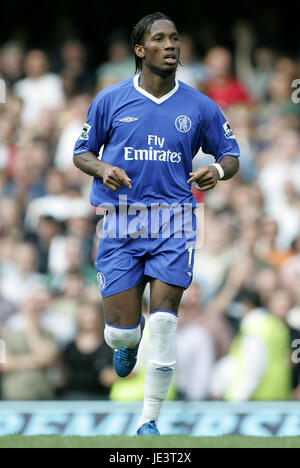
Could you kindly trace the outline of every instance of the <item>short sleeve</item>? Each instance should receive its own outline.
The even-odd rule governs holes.
[[[104,98],[98,95],[92,103],[89,109],[86,123],[84,124],[80,135],[75,144],[74,155],[76,155],[90,151],[95,154],[99,155],[100,148],[104,145],[108,137],[110,125],[109,122],[109,115],[106,109],[106,103]]]
[[[236,157],[240,157],[240,150],[234,134],[229,124],[215,103],[213,103],[213,115],[210,119],[206,128],[202,130],[202,135],[201,142],[202,150],[205,154],[209,154],[214,156],[217,162],[221,160],[226,155],[230,155]]]

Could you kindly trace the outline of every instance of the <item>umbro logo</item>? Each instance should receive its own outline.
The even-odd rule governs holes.
[[[127,123],[132,122],[138,120],[138,118],[132,117],[126,117],[121,119],[120,118],[120,122],[125,122]]]
[[[156,370],[158,370],[164,372],[168,372],[173,371],[173,368],[165,366],[163,367],[156,368]]]

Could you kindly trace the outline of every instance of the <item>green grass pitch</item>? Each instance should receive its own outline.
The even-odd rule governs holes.
[[[213,437],[166,436],[156,437],[136,437],[114,436],[83,437],[47,436],[36,436],[28,437],[16,435],[10,436],[0,437],[0,448],[120,448],[171,448],[175,449],[184,448],[279,448],[300,448],[300,437],[287,437],[283,438],[275,437],[268,437],[264,438],[256,437],[231,436]]]

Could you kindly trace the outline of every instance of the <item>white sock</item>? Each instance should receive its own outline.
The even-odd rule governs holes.
[[[137,345],[141,339],[142,333],[141,326],[140,322],[136,327],[123,327],[113,326],[105,322],[104,336],[107,344],[113,349],[118,349],[126,346],[133,347]]]
[[[144,403],[142,415],[138,423],[139,428],[145,423],[153,420],[157,421],[163,402],[167,396],[176,365],[176,332],[178,320],[176,314],[170,311],[156,311],[151,313],[149,322],[150,332],[150,341],[146,369],[146,373],[144,395]]]

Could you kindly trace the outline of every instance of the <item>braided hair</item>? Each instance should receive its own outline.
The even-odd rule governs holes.
[[[144,40],[145,36],[149,31],[153,23],[159,20],[166,20],[171,22],[175,24],[173,20],[168,16],[159,12],[155,12],[157,13],[150,14],[141,19],[135,26],[132,33],[131,40],[133,51],[136,45],[144,45]],[[140,72],[142,68],[142,60],[135,54],[136,71],[134,72],[136,73]]]

